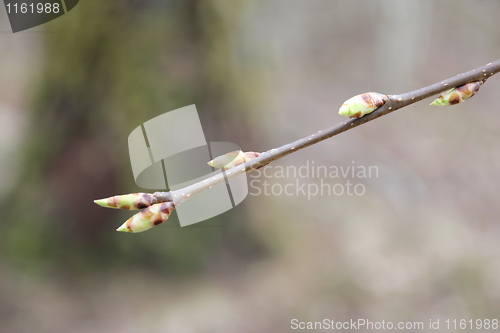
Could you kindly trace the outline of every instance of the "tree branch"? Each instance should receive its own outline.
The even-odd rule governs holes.
[[[167,192],[156,192],[152,194],[143,194],[147,204],[141,207],[129,208],[128,204],[121,207],[116,206],[117,197],[98,200],[94,202],[107,207],[133,209],[150,207],[135,215],[117,230],[135,232],[145,230],[166,220],[171,212],[175,207],[191,197],[246,172],[253,171],[285,156],[357,127],[402,108],[453,88],[475,81],[485,81],[491,76],[500,72],[500,59],[467,72],[410,92],[397,95],[387,95],[388,101],[373,112],[358,118],[351,119],[293,142],[263,153],[259,157],[208,178],[178,190]],[[169,203],[166,207],[154,207],[159,203]],[[132,195],[122,196],[130,199]],[[141,226],[133,229],[136,224]],[[163,217],[158,216],[162,211]],[[109,205],[107,200],[111,200]],[[157,218],[157,222],[152,221]]]

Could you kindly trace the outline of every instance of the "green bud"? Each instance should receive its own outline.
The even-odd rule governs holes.
[[[251,160],[255,158],[260,156],[261,154],[257,152],[243,152],[240,150],[234,151],[217,157],[207,163],[208,164],[213,167],[216,168],[227,170]]]
[[[152,205],[156,203],[156,198],[152,195],[148,193],[134,193],[130,194],[122,195],[96,200],[94,200],[95,203],[103,207],[132,210],[141,209],[145,208]]]
[[[339,110],[339,114],[345,116],[352,118],[358,118],[363,116],[372,112],[387,102],[388,98],[387,96],[379,93],[373,92],[368,92],[352,97],[343,103]]]
[[[485,82],[481,81],[474,81],[476,82],[471,82],[461,86],[453,88],[447,91],[442,94],[429,105],[444,106],[448,106],[457,104],[462,102],[470,98],[476,94],[480,88],[480,86]]]
[[[166,221],[175,207],[172,202],[163,202],[151,206],[134,215],[130,218],[117,229],[117,231],[124,232],[128,232],[135,233],[144,231],[154,227]]]

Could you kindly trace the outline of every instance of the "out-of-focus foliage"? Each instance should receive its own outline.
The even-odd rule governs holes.
[[[241,229],[252,243],[253,236],[245,230],[244,219],[237,225],[227,226],[233,215],[229,213],[217,219],[222,228],[193,227],[180,229],[174,218],[160,233],[133,239],[121,236],[113,231],[129,216],[99,208],[91,203],[96,197],[134,191],[127,148],[127,137],[131,130],[150,118],[180,107],[195,103],[201,115],[209,110],[212,118],[220,115],[219,120],[226,129],[217,129],[221,139],[234,133],[231,128],[243,129],[246,107],[243,84],[233,78],[231,34],[217,2],[188,1],[164,4],[160,1],[89,1],[51,25],[52,33],[41,34],[43,45],[41,69],[33,86],[31,124],[22,153],[23,158],[19,179],[14,189],[3,202],[2,210],[6,220],[1,237],[0,247],[6,258],[25,268],[52,266],[73,270],[90,269],[96,265],[145,265],[171,272],[198,267],[210,253],[227,243],[217,238],[226,238],[232,228]],[[241,15],[239,5],[223,6],[235,19]]]

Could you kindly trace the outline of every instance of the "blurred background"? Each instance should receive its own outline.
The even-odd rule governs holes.
[[[325,166],[375,166],[378,176],[350,181],[364,185],[364,195],[256,195],[255,188],[239,207],[203,223],[180,229],[176,215],[159,227],[140,234],[123,234],[115,231],[132,213],[100,208],[91,201],[116,194],[142,191],[134,183],[128,152],[128,135],[138,125],[165,112],[196,103],[207,140],[235,142],[245,150],[266,151],[346,120],[336,113],[343,100],[368,90],[389,94],[408,92],[499,59],[499,1],[355,0],[309,1],[135,0],[107,1],[85,0],[63,17],[29,30],[12,34],[4,8],[0,10],[0,245],[0,332],[176,332],[291,332],[291,320],[307,321],[336,320],[406,321],[500,319],[500,209],[497,190],[500,184],[499,105],[500,78],[494,75],[473,99],[451,108],[430,107],[428,99],[275,162],[273,166],[304,166],[307,162]],[[297,179],[260,176],[259,180],[285,185]],[[346,179],[326,178],[323,182],[345,183]],[[319,184],[320,180],[312,177],[298,181]]]

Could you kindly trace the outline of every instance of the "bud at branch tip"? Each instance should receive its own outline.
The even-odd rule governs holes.
[[[94,203],[103,207],[119,209],[133,210],[142,209],[150,206],[156,203],[157,201],[156,197],[151,194],[147,193],[131,193],[133,194],[120,195],[102,199],[94,200]]]

